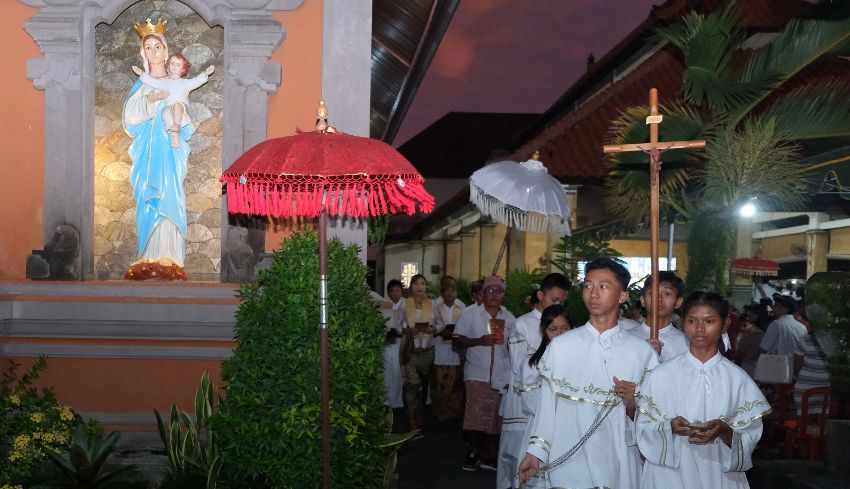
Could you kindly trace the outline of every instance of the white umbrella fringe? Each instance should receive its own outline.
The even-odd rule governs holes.
[[[501,223],[519,230],[537,233],[547,233],[551,230],[561,236],[570,235],[569,219],[562,219],[554,214],[549,216],[538,213],[525,211],[514,206],[503,202],[470,183],[470,201],[479,208],[482,213]]]

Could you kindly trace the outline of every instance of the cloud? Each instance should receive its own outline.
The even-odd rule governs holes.
[[[460,5],[411,106],[397,139],[399,143],[450,111],[510,112],[543,112],[585,72],[587,56],[593,53],[598,60],[649,15],[652,4],[658,0],[527,0],[463,0]]]

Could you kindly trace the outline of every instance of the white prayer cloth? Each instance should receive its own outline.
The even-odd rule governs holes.
[[[664,362],[684,353],[689,351],[689,344],[686,335],[671,324],[658,330],[658,338],[663,344],[659,361]],[[646,341],[650,339],[650,326],[645,322],[634,328],[628,331]]]
[[[386,393],[386,397],[385,404],[391,408],[400,408],[404,406],[403,395],[403,378],[400,363],[400,339],[396,338],[384,347],[384,381]],[[385,324],[385,331],[389,332],[391,328],[401,335],[402,329],[404,299],[396,303],[393,303],[392,308],[388,309],[381,309],[387,320]],[[388,298],[386,302],[391,302]]]
[[[744,471],[752,467],[751,455],[762,433],[762,417],[770,412],[770,407],[760,390],[745,371],[718,353],[704,364],[689,352],[662,364],[646,377],[638,397],[638,413],[636,421],[637,440],[645,460],[640,488],[700,489],[749,488]],[[716,444],[700,445],[688,443],[688,437],[672,434],[671,420],[680,415],[690,422],[705,422],[719,418],[729,424],[734,431],[731,448],[718,438]]]
[[[437,333],[441,333],[445,328],[447,324],[456,324],[465,307],[463,302],[456,299],[452,307],[446,306],[442,297],[438,297],[432,303],[434,317],[432,323]],[[453,349],[451,339],[446,340],[435,337],[435,352],[434,365],[451,366],[456,366],[461,365],[460,357]]]
[[[509,388],[502,397],[499,414],[502,418],[502,433],[500,439],[497,472],[497,488],[504,488],[511,487],[521,459],[517,459],[518,453],[523,452],[528,440],[525,435],[527,420],[522,411],[522,403],[518,389],[522,389],[521,368],[536,351],[541,341],[540,324],[542,313],[535,308],[531,311],[517,318],[509,338],[507,338],[510,363],[510,368],[508,382]]]
[[[568,460],[546,472],[550,486],[574,488],[605,487],[621,489],[636,488],[639,482],[640,460],[636,453],[633,421],[627,417],[624,405],[614,391],[613,377],[637,383],[639,389],[644,375],[658,364],[657,356],[649,344],[634,335],[622,330],[620,325],[601,333],[589,323],[555,338],[549,345],[538,366],[542,380],[535,416],[531,426],[527,452],[541,460],[541,465],[553,462],[572,449],[591,428],[595,421],[600,423],[584,444]],[[608,415],[601,419],[601,413],[610,409]]]
[[[501,379],[508,379],[506,374],[510,369],[510,362],[508,356],[506,344],[490,346],[474,346],[466,349],[466,360],[464,366],[464,381],[473,380],[495,384]],[[491,317],[482,305],[468,306],[461,315],[454,332],[458,335],[473,339],[489,334],[489,321]],[[515,318],[507,309],[501,306],[496,318],[505,320],[506,329],[513,326]],[[493,360],[492,379],[491,376],[491,350]]]

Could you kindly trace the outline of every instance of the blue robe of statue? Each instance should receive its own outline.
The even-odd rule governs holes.
[[[180,128],[180,148],[173,148],[163,120],[163,109],[166,105],[160,101],[153,104],[147,102],[144,97],[155,90],[137,80],[130,90],[124,105],[123,119],[125,131],[133,140],[128,151],[133,162],[130,174],[130,181],[136,202],[136,222],[139,258],[158,260],[167,256],[182,267],[185,256],[185,240],[187,227],[185,195],[183,185],[187,170],[187,161],[190,150],[188,142],[195,129],[190,123]]]

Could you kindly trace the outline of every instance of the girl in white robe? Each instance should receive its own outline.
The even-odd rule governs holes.
[[[525,360],[520,363],[519,374],[515,382],[511,387],[518,396],[522,407],[522,412],[528,421],[524,433],[525,442],[530,438],[529,428],[533,423],[536,405],[538,401],[541,379],[537,366],[551,340],[563,333],[570,331],[572,322],[569,318],[567,309],[561,304],[556,304],[545,308],[542,312],[539,326],[542,338],[534,354],[526,356]],[[512,488],[524,487],[526,489],[545,487],[543,478],[534,478],[527,482],[525,486],[521,486],[517,474],[513,474],[514,480]],[[515,461],[514,467],[518,467],[519,463],[525,456],[527,444],[523,444],[519,452],[515,454]]]
[[[745,473],[752,466],[751,455],[762,434],[762,417],[770,412],[770,407],[759,389],[744,370],[725,358],[720,350],[721,336],[729,325],[728,304],[719,294],[698,291],[687,299],[684,306],[684,331],[690,343],[690,351],[658,366],[647,375],[637,397],[638,413],[636,421],[637,442],[645,459],[640,488],[696,489],[749,488]]]

